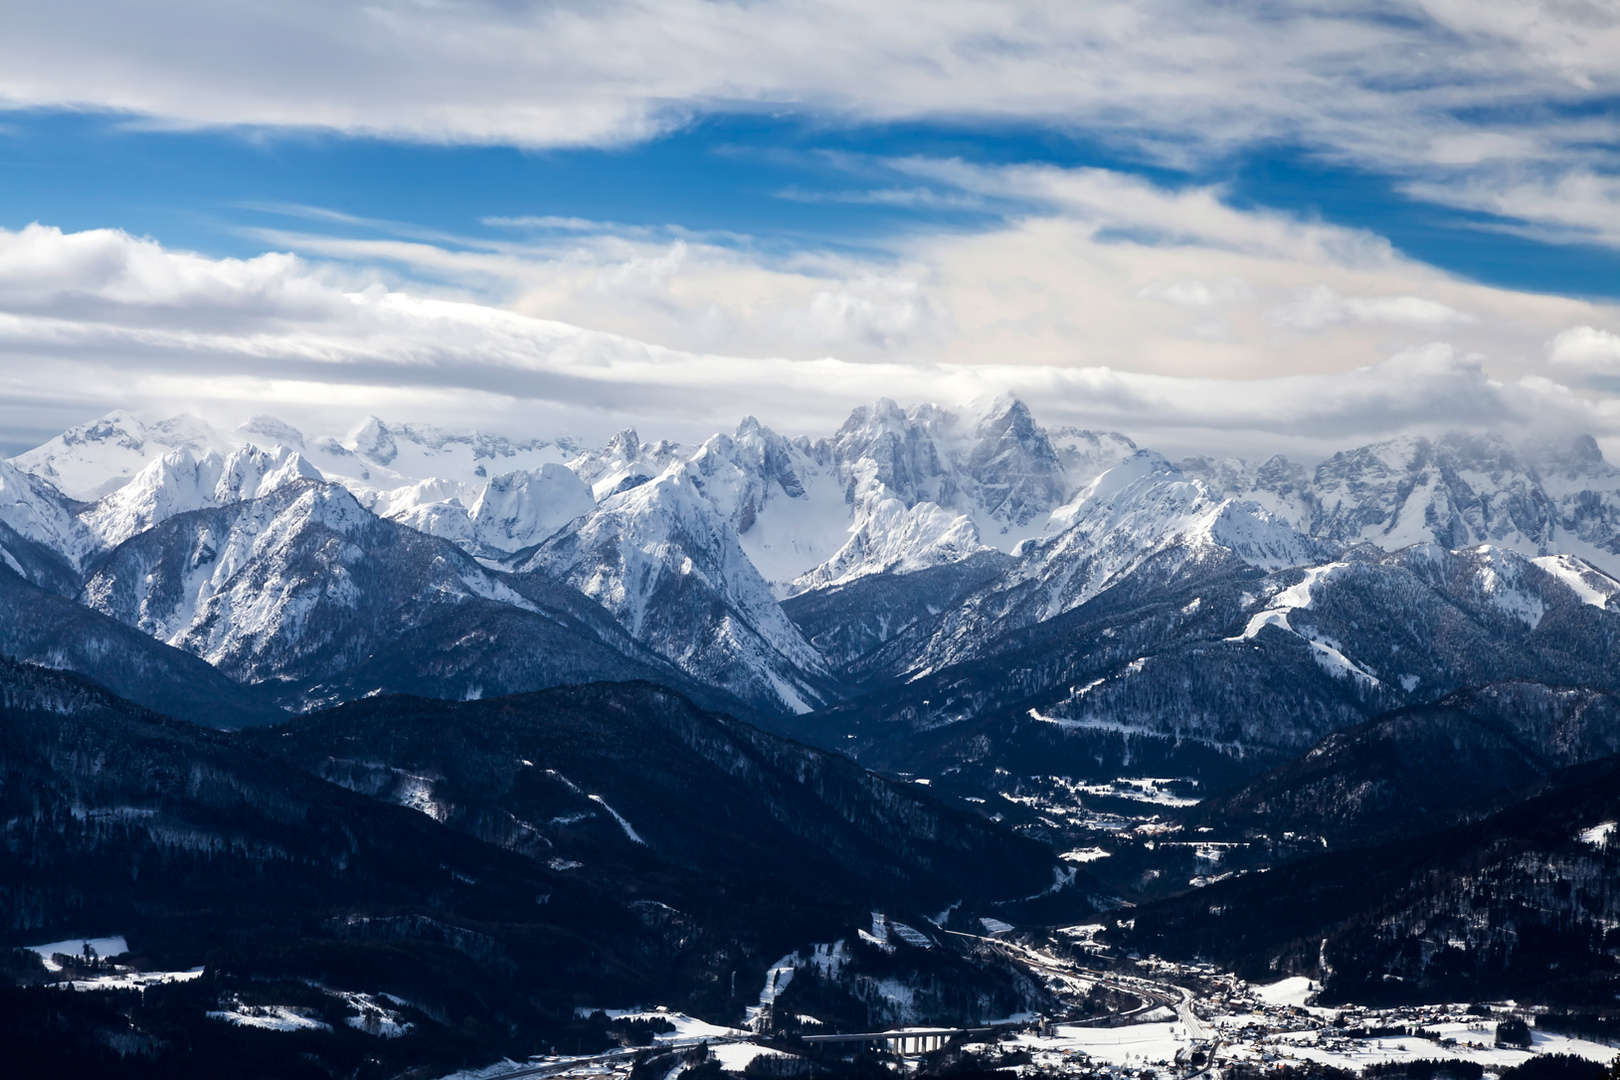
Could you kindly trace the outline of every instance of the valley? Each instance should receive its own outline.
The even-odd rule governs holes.
[[[1586,437],[1523,445],[1469,432],[1356,447],[1316,464],[1169,459],[1117,433],[1044,429],[1020,400],[1000,397],[962,410],[875,402],[827,437],[783,437],[752,418],[693,447],[622,433],[602,446],[367,422],[342,435],[311,435],[263,415],[227,434],[186,416],[155,422],[116,412],[0,464],[0,769],[3,1034],[47,1058],[110,1076],[206,1076],[218,1061],[252,1062],[257,1075],[437,1076],[876,1076],[896,1065],[932,1076],[1244,1077],[1278,1067],[1390,1077],[1435,1058],[1501,1075],[1538,1053],[1612,1058],[1620,950],[1620,595],[1620,474]],[[48,952],[78,934],[119,945],[96,955]],[[1497,1046],[1496,1025],[1524,1022],[1530,1048]]]

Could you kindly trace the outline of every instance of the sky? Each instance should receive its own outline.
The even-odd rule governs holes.
[[[853,406],[880,397],[952,405],[1014,392],[1046,423],[1121,430],[1163,451],[1310,457],[1404,433],[1480,427],[1520,438],[1588,431],[1620,459],[1620,10],[1614,0],[1277,3],[762,0],[376,0],[370,3],[61,0],[0,8],[0,452],[14,453],[116,407],[158,416],[188,410],[225,426],[266,411],[314,431],[343,431],[367,415],[525,436],[601,436],[630,424],[649,437],[699,438],[751,414],[788,434],[830,433]]]

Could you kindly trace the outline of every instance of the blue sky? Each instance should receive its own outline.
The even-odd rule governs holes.
[[[1165,167],[1049,124],[832,123],[805,115],[748,113],[699,117],[671,132],[622,146],[544,149],[416,142],[295,130],[165,131],[118,114],[35,109],[0,115],[0,226],[15,229],[39,220],[67,229],[118,228],[195,251],[248,258],[265,248],[252,230],[283,227],[294,217],[306,228],[350,234],[420,229],[461,236],[509,236],[512,230],[484,223],[492,217],[552,216],[649,227],[671,226],[779,249],[836,246],[870,250],[899,233],[992,228],[1004,215],[1028,210],[1019,199],[975,207],[856,202],[839,197],[898,179],[883,163],[897,157],[955,158],[986,165],[1039,164],[1118,170],[1171,188],[1218,184],[1234,206],[1273,209],[1380,234],[1408,255],[1468,279],[1515,289],[1600,297],[1620,297],[1620,251],[1599,244],[1549,241],[1514,233],[1512,219],[1411,198],[1398,190],[1398,178],[1328,160],[1306,147],[1272,143],[1239,149],[1190,170]],[[377,221],[376,227],[303,215],[306,209]]]
[[[226,421],[266,408],[334,428],[374,411],[403,419],[531,432],[637,426],[691,437],[752,412],[787,431],[820,431],[872,396],[952,402],[1008,391],[1034,397],[1045,420],[1117,428],[1168,448],[1317,453],[1371,438],[1464,425],[1526,432],[1589,429],[1620,453],[1620,15],[1595,0],[1357,0],[1341,4],[1106,0],[1071,6],[1031,0],[372,0],[368,3],[64,0],[0,8],[0,445],[13,447],[113,407],[194,411]]]

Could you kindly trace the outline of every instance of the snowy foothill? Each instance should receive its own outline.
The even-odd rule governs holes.
[[[1061,853],[1060,857],[1066,861],[1077,863],[1086,863],[1110,857],[1111,853],[1100,847],[1093,847],[1077,848]]]
[[[279,1004],[262,1005],[246,1004],[233,994],[220,1000],[220,1008],[206,1013],[209,1018],[240,1026],[280,1032],[313,1031],[332,1031],[331,1025],[320,1018],[317,1010],[302,1006]],[[408,1034],[415,1027],[395,1008],[406,1003],[388,994],[368,994],[334,990],[316,985],[326,994],[354,1010],[354,1014],[344,1018],[347,1027],[384,1039],[395,1038]]]
[[[758,1005],[747,1007],[745,1023],[750,1028],[756,1028],[761,1021],[767,1017],[777,998],[790,983],[800,963],[799,953],[795,952],[784,956],[769,968],[758,1001]]]
[[[741,1072],[758,1057],[786,1058],[790,1056],[780,1051],[750,1043],[727,1043],[710,1047],[710,1054],[719,1061],[724,1071]]]
[[[396,1038],[409,1033],[415,1025],[404,1020],[400,1012],[388,1006],[405,1004],[404,1000],[385,994],[376,995],[339,991],[327,991],[354,1009],[356,1014],[346,1018],[345,1023],[350,1027],[383,1038]]]
[[[138,971],[128,966],[99,964],[103,969],[82,978],[75,978],[59,984],[78,991],[142,990],[152,986],[187,981],[200,977],[206,971],[203,966],[177,971]],[[121,935],[96,938],[77,938],[24,947],[25,951],[37,954],[47,971],[57,973],[64,971],[64,966],[54,958],[59,955],[86,961],[101,962],[127,954],[129,949],[126,939]]]

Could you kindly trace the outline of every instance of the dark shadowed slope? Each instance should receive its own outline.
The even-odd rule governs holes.
[[[1620,920],[1620,845],[1611,842],[1620,813],[1620,758],[1611,757],[1557,773],[1529,797],[1479,821],[1391,844],[1328,854],[1231,879],[1134,911],[1132,926],[1117,933],[1134,948],[1169,957],[1210,959],[1260,979],[1304,972],[1325,980],[1327,1000],[1463,1000],[1504,996],[1577,1005],[1612,1005]]]
[[[23,579],[6,567],[0,565],[0,656],[79,673],[121,696],[159,712],[218,727],[232,728],[281,721],[288,715],[257,688],[238,685],[203,660]]]
[[[252,737],[261,746],[329,779],[382,798],[418,806],[453,827],[540,858],[576,862],[581,878],[613,880],[644,900],[700,909],[723,891],[780,904],[793,900],[933,913],[955,902],[988,913],[994,905],[1047,891],[1062,870],[1048,848],[1008,833],[982,816],[949,808],[918,787],[882,779],[843,757],[778,738],[651,684],[599,684],[461,704],[404,697],[357,701]],[[659,867],[672,892],[662,894],[624,881],[640,867]]]
[[[1321,837],[1334,848],[1434,830],[1463,816],[1490,812],[1505,797],[1563,768],[1620,752],[1620,696],[1606,690],[1547,686],[1539,683],[1509,682],[1462,690],[1436,703],[1402,709],[1332,735],[1302,756],[1230,794],[1201,804],[1190,822],[1222,831]]]

